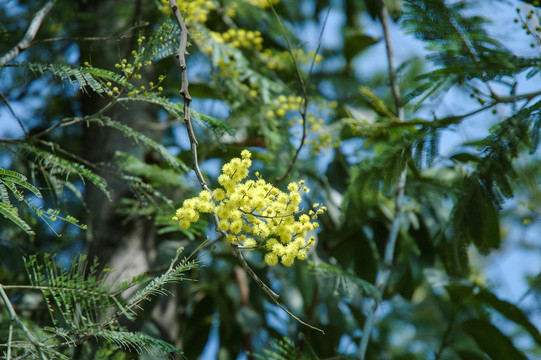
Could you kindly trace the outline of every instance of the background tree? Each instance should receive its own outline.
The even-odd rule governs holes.
[[[524,245],[538,249],[537,239],[527,239],[539,226],[538,175],[539,115],[538,58],[507,48],[487,30],[487,20],[478,14],[483,2],[434,0],[378,1],[193,1],[176,1],[3,1],[0,16],[0,88],[3,137],[0,141],[0,247],[1,343],[6,358],[90,358],[162,356],[285,358],[510,359],[539,357],[541,338],[534,316],[540,276],[532,276],[522,302],[504,300],[478,263],[487,255],[508,250],[518,229],[524,231]],[[206,202],[204,190],[221,188],[229,160],[247,156],[244,148],[251,150],[251,180],[264,179],[267,185],[296,196],[289,184],[303,179],[308,189],[298,211],[307,213],[318,202],[318,228],[309,234],[318,238],[305,261],[297,248],[294,264],[263,230],[252,237],[237,237],[221,214],[206,214],[201,205],[192,209],[186,199]],[[516,20],[500,25],[524,33],[527,46],[540,49],[538,4],[517,2]],[[478,132],[448,155],[439,142],[470,122]],[[397,37],[411,33],[425,48],[425,58],[402,58]],[[371,58],[365,54],[381,46],[386,69],[368,75],[362,71]],[[179,207],[192,211],[188,228],[171,219]],[[301,216],[257,213],[263,223]],[[465,99],[451,110],[440,106],[451,98]],[[215,189],[215,204],[223,202]]]

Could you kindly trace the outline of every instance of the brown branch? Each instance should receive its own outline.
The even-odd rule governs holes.
[[[38,31],[45,17],[55,4],[56,0],[49,0],[36,14],[32,20],[22,40],[13,48],[0,58],[0,67],[11,61],[30,46]]]

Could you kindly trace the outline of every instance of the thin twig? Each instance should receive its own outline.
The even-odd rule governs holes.
[[[15,112],[14,111],[9,102],[2,92],[0,92],[0,97],[2,100],[6,105],[14,118],[16,119],[25,135],[25,137],[28,137],[28,134],[22,122]]]
[[[309,101],[305,84],[296,58],[295,57],[289,38],[281,21],[272,3],[268,0],[267,1],[274,15],[281,30],[287,45],[289,53],[292,59],[295,69],[297,80],[300,86],[303,97],[303,102],[299,106],[299,112],[301,116],[302,128],[302,134],[300,143],[292,159],[289,164],[287,169],[284,175],[274,181],[275,185],[287,178],[293,167],[304,144],[306,138],[307,110]]]
[[[456,307],[453,302],[452,304],[451,313],[447,325],[445,332],[443,336],[442,341],[438,350],[435,354],[435,360],[439,360],[440,359],[442,355],[444,350],[449,346],[449,338],[453,329],[455,319],[456,311]]]
[[[28,48],[35,37],[45,17],[55,4],[56,0],[50,0],[38,11],[32,20],[22,40],[13,48],[0,58],[0,67],[4,65],[12,60],[16,57],[23,51]]]
[[[315,51],[310,67],[308,74],[308,78],[309,80],[311,76],[314,68],[317,56],[321,47],[322,41],[323,36],[326,25],[328,21],[331,9],[331,7],[329,4],[322,26],[319,36],[316,50]]]
[[[241,264],[244,269],[254,280],[263,291],[272,299],[274,303],[277,303],[277,300],[280,296],[276,293],[261,280],[254,272],[246,261],[239,249],[237,245],[232,245],[233,250],[235,254],[238,258]]]
[[[11,321],[13,321],[17,324],[29,341],[33,344],[37,351],[41,359],[45,360],[47,359],[46,355],[42,351],[42,347],[44,347],[44,344],[38,341],[34,336],[22,322],[17,315],[7,295],[4,290],[4,286],[0,283],[0,295],[2,298],[10,315]]]
[[[8,340],[7,349],[7,353],[6,358],[7,360],[11,360],[11,349],[13,337],[13,323],[14,322],[10,321],[9,328]]]
[[[387,8],[383,1],[379,0],[380,6],[380,16],[383,29],[387,53],[388,66],[389,76],[390,85],[395,105],[395,110],[396,114],[400,121],[404,120],[403,119],[403,109],[401,106],[401,99],[400,90],[397,81],[396,66],[395,64],[394,53],[391,42]]]
[[[405,164],[396,183],[395,211],[391,227],[389,232],[384,253],[383,268],[378,271],[376,278],[376,287],[382,296],[386,289],[393,265],[394,252],[398,236],[402,221],[402,207],[405,190],[407,174],[407,169]],[[383,0],[379,0],[380,19],[383,29],[385,39],[389,69],[390,85],[396,109],[396,114],[401,122],[403,119],[403,110],[400,104],[400,91],[397,82],[396,75],[396,71],[390,37],[390,33],[388,19],[388,12],[385,4]],[[371,299],[370,304],[364,325],[359,350],[359,358],[363,360],[365,357],[374,322],[375,314],[378,304],[376,300]]]

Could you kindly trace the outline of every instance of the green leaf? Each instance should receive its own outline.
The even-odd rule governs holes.
[[[167,356],[173,353],[176,353],[182,355],[182,351],[174,346],[166,342],[138,332],[115,331],[107,330],[99,330],[94,335],[105,339],[118,348],[126,350],[135,350],[138,354],[147,353],[153,357],[162,356]]]
[[[306,354],[302,354],[300,350],[290,338],[284,337],[283,339],[275,341],[271,344],[270,348],[260,350],[260,352],[254,354],[250,354],[254,359],[265,360],[288,360],[313,359],[313,357]]]
[[[58,156],[28,144],[21,145],[22,150],[31,153],[34,157],[34,162],[40,164],[45,168],[51,170],[51,173],[64,175],[68,177],[73,174],[77,175],[80,179],[84,181],[84,179],[88,180],[100,189],[107,197],[111,201],[111,197],[108,188],[107,183],[104,178],[96,174],[82,164],[64,159]]]
[[[494,203],[488,199],[486,194],[481,187],[478,181],[473,180],[469,185],[469,189],[466,190],[455,206],[454,213],[454,228],[457,238],[468,243],[473,243],[482,254],[488,254],[490,250],[500,247],[501,240],[498,210],[494,207]]]
[[[11,203],[10,199],[9,198],[9,194],[6,187],[3,183],[0,183],[0,197],[2,202],[7,203]]]
[[[537,344],[541,345],[541,335],[537,328],[532,324],[522,310],[515,305],[506,301],[500,299],[487,290],[483,290],[473,296],[475,300],[487,305],[497,311],[511,321],[521,326],[530,334]]]
[[[135,130],[129,126],[113,120],[107,117],[93,119],[100,124],[117,130],[123,133],[127,137],[142,144],[146,147],[155,151],[169,164],[175,169],[181,171],[188,172],[190,168],[179,159],[173,155],[162,145],[143,134]]]
[[[455,351],[457,352],[462,360],[486,360],[486,357],[478,354],[471,351],[465,350],[459,350]]]
[[[357,55],[369,47],[375,44],[379,41],[379,38],[374,37],[355,31],[345,35],[344,50],[344,54],[348,63]]]
[[[19,217],[17,208],[10,204],[5,202],[0,202],[0,213],[7,219],[11,221],[29,235],[31,236],[35,235],[34,231],[31,228],[24,220]]]
[[[361,94],[368,100],[369,104],[372,108],[375,111],[381,116],[391,121],[396,122],[400,122],[400,121],[378,96],[373,93],[368,87],[362,86],[361,85],[360,90]]]
[[[33,185],[28,182],[26,177],[19,173],[1,168],[0,169],[0,180],[2,180],[7,186],[7,182],[16,184],[28,190],[34,194],[37,198],[42,198],[41,192]]]
[[[320,275],[335,276],[341,277],[357,287],[362,294],[374,298],[377,302],[381,301],[381,295],[378,289],[371,283],[359,277],[354,274],[347,271],[325,263],[320,263],[316,264],[311,264],[314,270]]]
[[[181,32],[180,27],[168,17],[167,20],[162,23],[158,29],[153,31],[153,33],[146,46],[143,47],[137,52],[136,59],[141,62],[152,60],[160,60],[173,54],[177,51]]]
[[[157,192],[157,188],[165,187],[170,188],[179,188],[184,186],[182,180],[179,176],[178,172],[170,168],[164,168],[154,164],[147,163],[137,157],[130,154],[117,151],[115,154],[115,160],[119,165],[120,168],[148,181],[153,187],[153,192]]]
[[[463,152],[461,152],[448,157],[452,160],[458,161],[464,163],[472,162],[473,163],[477,163],[481,160],[480,159],[477,155],[472,154]]]
[[[541,344],[541,334],[535,326],[530,321],[523,311],[515,305],[509,302],[500,299],[495,295],[486,289],[480,289],[476,286],[468,285],[453,284],[445,287],[454,303],[469,303],[473,302],[479,304],[487,306],[498,312],[514,323],[523,327],[532,337],[538,344]]]
[[[22,201],[24,200],[24,196],[16,187],[12,182],[1,179],[0,178],[0,182],[2,182],[12,193],[18,201]]]
[[[154,94],[150,94],[144,95],[138,94],[133,96],[119,99],[119,102],[127,102],[136,101],[145,102],[161,106],[165,110],[176,119],[183,119],[183,104],[169,101],[167,98],[158,96]],[[208,126],[219,135],[225,131],[230,134],[234,134],[233,129],[226,123],[218,119],[200,113],[194,110],[190,109],[190,115],[192,119],[197,121],[202,122]]]
[[[480,319],[469,319],[460,324],[461,328],[473,338],[479,347],[483,351],[494,360],[514,360],[527,359],[525,355],[515,347],[510,339],[506,336],[497,328],[488,321]]]
[[[86,91],[86,86],[98,93],[102,93],[110,91],[106,84],[108,80],[113,81],[120,85],[134,90],[134,86],[128,82],[124,76],[114,72],[89,66],[73,66],[62,64],[25,63],[23,64],[17,64],[16,66],[27,68],[36,73],[43,74],[46,72],[50,72],[56,77],[69,82],[73,85],[78,84],[83,91]]]
[[[45,254],[41,261],[34,255],[24,259],[26,269],[31,286],[41,290],[48,307],[52,322],[56,324],[64,324],[70,330],[82,330],[87,329],[100,322],[103,316],[109,316],[111,309],[129,315],[128,311],[125,306],[125,300],[121,297],[119,292],[115,292],[111,290],[112,285],[105,281],[109,270],[105,269],[99,271],[99,265],[96,258],[93,262],[88,262],[86,256],[80,255],[74,258],[70,267],[57,263],[55,255]]]
[[[467,221],[465,223],[466,227],[466,231],[470,239],[480,251],[486,253],[491,249],[495,249],[499,248],[501,241],[499,218],[499,215],[497,210],[480,189],[476,188],[474,194],[470,200],[468,213],[466,216]]]

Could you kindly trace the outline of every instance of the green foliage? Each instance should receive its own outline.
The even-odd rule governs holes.
[[[181,33],[167,1],[115,2],[57,2],[26,49],[16,47],[39,7],[23,1],[0,15],[0,53],[19,48],[24,54],[0,69],[0,94],[8,116],[22,130],[0,140],[0,209],[3,221],[0,236],[0,288],[4,305],[0,310],[0,350],[10,358],[91,359],[201,356],[210,339],[219,338],[219,358],[236,358],[247,351],[257,359],[380,358],[405,359],[520,359],[541,357],[541,335],[535,323],[541,276],[534,273],[520,302],[501,297],[483,265],[516,247],[536,255],[539,245],[528,237],[538,232],[541,198],[537,152],[541,139],[539,56],[505,47],[489,25],[492,13],[481,14],[475,1],[415,0],[378,2],[345,0],[340,8],[327,1],[270,1],[213,1],[176,1],[190,33],[187,50],[178,54]],[[252,153],[252,168],[279,188],[303,178],[311,189],[298,212],[319,203],[329,210],[318,215],[320,226],[307,235],[318,239],[309,250],[310,265],[264,267],[261,247],[227,243],[211,212],[185,231],[171,221],[175,208],[207,188],[217,189],[220,166],[247,147]],[[534,51],[539,45],[538,4],[529,7],[517,1],[516,21],[505,25],[511,35],[524,30]],[[190,116],[195,132],[187,136],[181,80],[186,74],[190,81]],[[396,37],[397,30],[413,35],[427,50],[423,59],[409,58],[409,37]],[[447,138],[451,132],[468,139],[449,149]],[[389,43],[396,65],[377,52]],[[380,31],[386,20],[397,23],[390,32]],[[329,42],[327,25],[339,26]],[[189,248],[192,255],[180,260],[183,247]],[[184,70],[174,55],[187,60]],[[513,11],[504,2],[489,3]],[[278,301],[266,297],[278,292]]]
[[[371,283],[349,272],[325,263],[313,264],[313,268],[317,276],[324,278],[329,277],[335,277],[343,281],[346,294],[358,293],[358,294],[374,298],[377,302],[381,301],[381,295],[378,289]]]
[[[499,42],[487,34],[483,27],[487,20],[479,16],[473,15],[469,16],[464,14],[471,7],[471,3],[464,1],[458,1],[452,4],[447,4],[442,0],[419,1],[414,0],[406,2],[408,8],[403,19],[403,27],[427,43],[427,48],[432,53],[427,57],[441,68],[431,74],[429,79],[447,78],[451,77],[457,81],[479,77],[485,81],[503,75],[501,71],[502,66],[513,67],[512,56],[502,48]]]
[[[134,86],[130,84],[125,77],[117,73],[103,69],[91,67],[92,66],[74,66],[62,64],[23,63],[16,65],[23,68],[27,68],[37,74],[44,74],[48,72],[52,73],[55,77],[68,82],[74,87],[78,86],[83,92],[88,92],[88,88],[99,94],[108,92],[110,90],[106,84],[107,80],[113,81],[121,85],[130,88]]]
[[[134,350],[140,354],[147,354],[154,357],[159,356],[173,356],[170,354],[182,354],[182,351],[164,341],[159,340],[141,333],[117,331],[101,330],[93,334],[98,338],[103,338],[119,349],[130,350]]]
[[[151,139],[140,132],[136,131],[130,127],[117,121],[114,121],[107,117],[93,119],[101,126],[106,126],[117,130],[123,133],[124,136],[135,141],[136,143],[140,143],[148,149],[156,151],[166,162],[169,165],[174,169],[178,171],[188,171],[189,169],[181,160],[174,156],[162,145]]]
[[[154,94],[148,94],[144,95],[138,94],[127,98],[122,98],[118,101],[127,102],[135,101],[140,102],[144,102],[161,106],[166,111],[175,118],[183,118],[183,104],[179,103],[175,103],[166,98],[158,96]],[[225,122],[210,116],[198,112],[194,110],[190,109],[190,114],[193,119],[205,125],[215,132],[218,135],[223,135],[224,133],[233,134],[234,132],[230,126]]]
[[[18,209],[11,204],[4,202],[0,202],[0,213],[6,218],[11,221],[20,228],[25,231],[26,234],[31,235],[35,235],[34,231],[31,228],[24,220],[19,217]]]
[[[253,354],[255,359],[266,360],[264,359],[273,360],[299,360],[314,359],[313,357],[308,355],[302,354],[300,350],[296,346],[292,340],[288,338],[283,338],[283,339],[273,342],[272,346],[268,349],[264,349],[259,353]]]
[[[146,46],[142,47],[138,53],[138,60],[144,61],[153,60],[159,60],[173,55],[177,50],[181,32],[177,24],[173,23],[172,19],[169,18],[160,25],[158,29],[153,32]]]
[[[0,194],[1,198],[0,207],[0,213],[7,219],[11,221],[29,235],[35,235],[34,231],[31,228],[19,215],[19,211],[12,203],[9,194],[11,191],[12,196],[20,203],[25,201],[25,197],[21,190],[16,186],[18,186],[31,192],[35,197],[42,198],[41,192],[37,188],[27,181],[27,178],[23,175],[19,173],[1,168],[0,169]]]
[[[492,359],[498,360],[511,359],[527,359],[525,355],[514,347],[510,339],[503,334],[498,328],[486,320],[474,319],[469,319],[461,323],[461,328],[472,336],[479,347]]]
[[[36,348],[50,355],[61,356],[54,348],[68,347],[86,340],[89,336],[104,340],[119,349],[141,353],[147,353],[153,356],[165,356],[173,353],[182,354],[180,350],[166,342],[141,333],[125,331],[117,322],[121,316],[134,320],[142,303],[156,296],[166,294],[165,285],[185,281],[185,273],[199,267],[199,260],[191,255],[178,261],[183,249],[179,248],[166,273],[149,281],[143,274],[119,285],[107,278],[113,270],[107,268],[101,269],[96,259],[90,264],[84,255],[80,255],[73,260],[70,266],[59,264],[55,256],[45,254],[41,261],[34,255],[24,260],[30,284],[27,288],[40,291],[47,306],[53,326],[45,326],[42,331],[52,334],[47,337],[48,341],[55,340],[55,346],[51,347],[38,344]],[[125,291],[135,286],[142,286],[127,301],[123,296]],[[10,343],[17,353],[29,348],[22,342]]]
[[[33,158],[33,163],[38,167],[44,171],[47,171],[47,175],[52,178],[59,176],[65,177],[68,180],[70,176],[74,175],[84,182],[84,180],[88,180],[103,192],[109,200],[112,198],[107,187],[107,183],[104,178],[95,173],[82,164],[59,157],[59,156],[29,144],[22,144],[21,149],[26,155]]]
[[[69,331],[94,328],[99,322],[101,317],[109,317],[111,310],[118,309],[128,315],[124,300],[119,296],[124,289],[118,291],[112,291],[112,285],[106,285],[105,276],[109,270],[99,271],[99,266],[96,258],[92,264],[88,264],[86,258],[81,255],[72,261],[71,266],[63,268],[57,264],[56,258],[46,254],[41,263],[34,255],[25,260],[25,265],[32,288],[40,289],[47,304],[53,325],[62,324]]]

